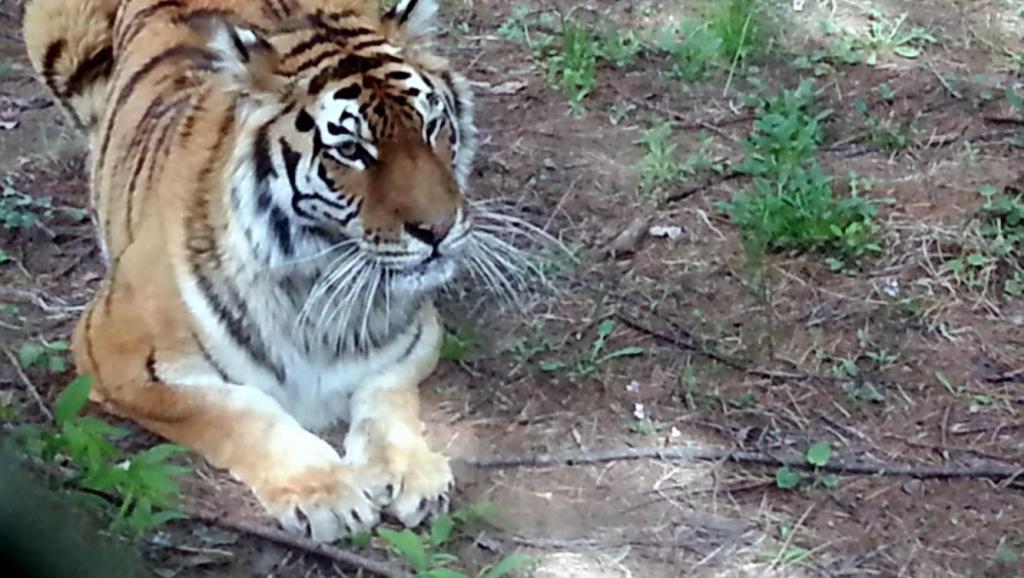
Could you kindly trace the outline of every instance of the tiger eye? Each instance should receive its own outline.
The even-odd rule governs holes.
[[[353,141],[348,141],[343,143],[338,146],[338,150],[340,154],[346,157],[354,157],[358,153],[359,149],[359,145]]]

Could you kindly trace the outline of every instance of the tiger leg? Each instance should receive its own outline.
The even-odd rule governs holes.
[[[132,310],[133,299],[124,296],[105,314],[105,292],[99,293],[76,331],[75,350],[79,371],[97,377],[92,397],[112,413],[132,420],[175,443],[191,448],[214,465],[228,470],[249,487],[266,508],[287,530],[308,531],[315,540],[328,541],[370,529],[380,520],[375,500],[355,484],[366,477],[357,467],[344,462],[328,443],[300,426],[272,397],[254,387],[227,383],[214,372],[204,372],[202,354],[193,341],[182,339],[172,344],[173,326],[158,338],[140,328],[138,309]]]
[[[349,428],[345,441],[345,462],[362,467],[368,476],[363,483],[372,488],[385,487],[386,509],[408,527],[415,527],[427,517],[447,513],[454,481],[447,458],[431,449],[424,435],[425,428],[420,416],[419,383],[432,372],[437,363],[441,329],[433,308],[427,308],[420,344],[407,361],[362,385],[353,395],[351,402]]]

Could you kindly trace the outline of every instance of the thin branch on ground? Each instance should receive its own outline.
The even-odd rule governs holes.
[[[15,371],[21,381],[30,395],[35,401],[41,411],[49,420],[53,421],[53,415],[47,406],[39,391],[35,385],[29,378],[22,368],[16,356],[8,348],[2,348],[2,351]]]
[[[744,176],[743,173],[732,171],[716,175],[702,183],[672,194],[668,196],[663,200],[663,204],[667,204],[677,202],[688,198],[713,186]]]
[[[392,565],[362,556],[325,543],[321,543],[256,522],[237,519],[199,510],[182,508],[183,513],[192,519],[238,533],[249,535],[273,542],[330,560],[334,562],[379,576],[403,578],[413,578],[409,574]]]
[[[695,120],[681,112],[671,109],[645,99],[635,98],[626,98],[627,102],[669,117],[674,128],[685,130],[692,130],[705,129],[720,135],[729,140],[736,140],[736,138],[723,131],[721,127],[751,121],[755,118],[754,114],[744,114],[729,118],[717,120]]]
[[[891,476],[904,476],[922,479],[989,479],[995,481],[1011,481],[1012,485],[1024,488],[1024,482],[1018,481],[1024,469],[991,465],[971,467],[917,465],[906,463],[869,461],[837,458],[822,466],[816,467],[808,463],[805,456],[795,454],[780,456],[759,452],[743,451],[704,447],[639,447],[635,448],[618,448],[581,452],[536,453],[511,456],[463,460],[467,465],[480,469],[500,469],[530,467],[574,466],[623,461],[650,459],[668,461],[731,461],[736,463],[772,466],[787,466],[793,469],[812,470],[840,475]]]

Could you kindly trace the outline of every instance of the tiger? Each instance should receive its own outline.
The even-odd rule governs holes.
[[[468,199],[467,188],[477,141],[471,84],[438,51],[438,0],[401,0],[389,8],[367,0],[29,0],[24,11],[23,36],[33,69],[89,143],[90,204],[107,273],[72,331],[72,351],[77,373],[93,378],[90,399],[103,409],[190,450],[243,483],[280,527],[327,543],[374,529],[385,514],[412,528],[449,511],[455,484],[449,459],[428,444],[417,389],[438,366],[445,330],[434,302],[463,271],[506,288],[521,254],[497,233],[513,216]],[[348,426],[340,449],[324,441],[323,432],[343,422]]]

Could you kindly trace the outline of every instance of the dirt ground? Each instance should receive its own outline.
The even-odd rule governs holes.
[[[498,34],[514,4],[492,0],[446,1],[448,51],[476,85],[482,146],[473,183],[475,196],[504,198],[576,251],[577,262],[550,257],[545,263],[556,289],[531,298],[525,311],[505,311],[473,291],[448,296],[442,306],[451,330],[473,333],[471,352],[459,363],[445,362],[425,387],[432,437],[450,456],[469,459],[537,452],[689,444],[772,453],[799,452],[824,439],[842,456],[924,465],[1024,467],[1024,380],[1017,371],[1024,366],[1024,301],[964,287],[943,274],[943,264],[967,251],[964,226],[984,200],[977,192],[987,183],[999,189],[1021,181],[1022,123],[1013,123],[1001,90],[1019,80],[1006,55],[1022,52],[1022,2],[950,0],[808,1],[801,12],[779,3],[780,46],[755,74],[766,90],[796,86],[803,73],[788,55],[808,53],[822,44],[821,22],[861,31],[871,8],[907,17],[937,38],[919,59],[888,58],[829,71],[818,78],[823,106],[834,110],[821,160],[841,191],[851,170],[872,183],[865,196],[893,201],[883,206],[884,254],[853,276],[831,272],[819,256],[778,256],[767,269],[765,291],[752,288],[737,230],[718,206],[746,182],[704,170],[667,192],[683,197],[673,202],[638,193],[639,138],[654,116],[671,119],[681,155],[700,150],[728,162],[741,160],[752,117],[741,96],[756,90],[752,71],[728,82],[724,72],[699,83],[682,83],[665,74],[665,62],[646,56],[626,68],[599,67],[599,84],[576,116],[524,43]],[[503,511],[501,527],[460,545],[459,555],[481,565],[500,553],[521,551],[538,557],[537,577],[804,576],[1007,577],[1024,576],[1024,565],[1006,552],[1024,552],[1024,492],[983,479],[956,480],[842,476],[835,488],[778,489],[773,467],[714,462],[677,463],[647,460],[585,466],[486,470],[460,467],[456,507],[488,499]],[[0,231],[0,249],[12,258],[0,266],[0,343],[11,350],[28,339],[64,340],[102,274],[90,224],[83,212],[88,188],[83,147],[31,76],[20,42],[19,1],[0,0],[0,119],[18,123],[0,128],[0,166],[5,186],[37,198],[52,196],[56,207],[28,231]],[[150,540],[145,554],[161,576],[344,576],[315,557],[245,536],[223,541],[210,553],[202,526],[175,522],[167,540]],[[520,2],[537,10],[562,9],[627,28],[657,27],[692,11],[694,3],[680,2]],[[250,497],[219,473],[200,463],[186,482],[188,501],[255,517]],[[867,101],[872,116],[914,126],[912,141],[897,152],[865,145],[855,100]],[[606,348],[642,347],[644,354],[616,359],[584,372],[556,366],[586,356],[603,319],[617,322]],[[636,221],[680,228],[679,238],[645,238],[627,255],[608,256],[609,243]],[[40,418],[15,369],[0,359],[0,388],[26,421]],[[29,372],[28,376],[50,403],[68,377]],[[830,370],[848,360],[862,369],[859,379],[837,379]],[[894,359],[879,365],[870,354],[883,350]],[[878,98],[882,84],[892,89],[892,98]],[[155,441],[140,432],[133,444]]]

